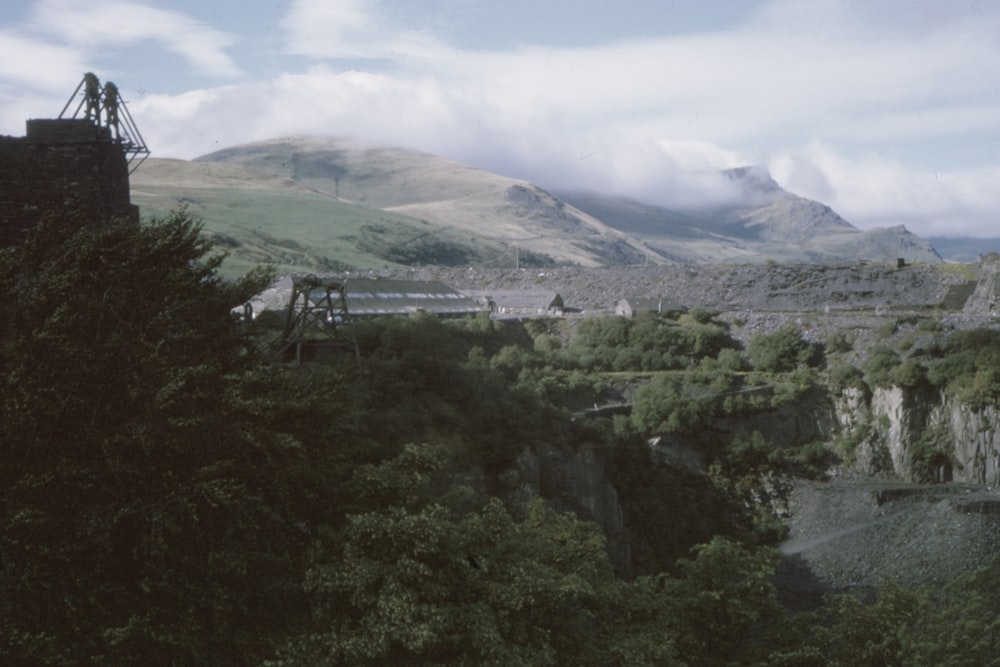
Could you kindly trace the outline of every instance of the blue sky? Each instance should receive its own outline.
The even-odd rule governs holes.
[[[188,159],[236,144],[289,135],[331,136],[424,150],[554,189],[593,189],[670,206],[693,205],[726,197],[717,170],[749,164],[765,166],[786,189],[825,202],[861,228],[904,224],[918,235],[1000,236],[1000,2],[990,0],[498,0],[7,0],[0,9],[0,134],[23,135],[25,118],[56,116],[86,70],[118,85],[153,155]]]

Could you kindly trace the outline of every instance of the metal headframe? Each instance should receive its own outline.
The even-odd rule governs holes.
[[[312,274],[292,278],[293,286],[286,313],[285,327],[280,337],[274,342],[273,347],[278,353],[284,354],[294,347],[296,364],[302,361],[302,350],[304,346],[352,351],[360,368],[360,353],[356,340],[342,330],[349,321],[345,285],[338,280],[324,280]]]
[[[84,74],[83,78],[59,115],[60,119],[64,118],[75,100],[80,98],[70,118],[81,118],[92,121],[96,125],[106,127],[110,130],[113,140],[118,143],[126,154],[130,174],[148,157],[149,151],[116,85],[110,81],[102,86],[97,76],[89,72]]]

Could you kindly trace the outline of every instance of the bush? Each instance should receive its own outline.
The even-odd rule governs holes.
[[[893,371],[900,363],[900,357],[893,349],[881,345],[874,348],[870,357],[863,365],[864,374],[867,384],[872,387],[889,387],[894,384]]]
[[[826,337],[826,349],[835,353],[845,353],[853,350],[854,343],[853,338],[840,331],[834,331]]]
[[[904,361],[897,366],[891,369],[889,376],[893,385],[901,387],[914,388],[926,383],[926,369],[918,360],[910,358]]]
[[[838,393],[850,388],[859,389],[865,389],[864,374],[856,367],[850,364],[839,364],[830,371],[830,389]]]
[[[941,349],[942,357],[928,363],[926,378],[932,385],[941,387],[964,402],[975,408],[996,405],[1000,402],[1000,331],[984,329],[956,332]]]
[[[813,365],[817,363],[819,355],[817,349],[802,338],[797,328],[790,325],[770,334],[758,334],[751,339],[748,345],[747,351],[754,369],[766,372],[788,372],[793,370],[799,365]]]

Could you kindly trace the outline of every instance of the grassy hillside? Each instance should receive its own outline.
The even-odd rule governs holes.
[[[205,232],[230,254],[224,266],[225,273],[238,274],[257,264],[271,263],[283,271],[333,271],[357,268],[380,268],[421,264],[498,266],[515,261],[504,245],[431,224],[417,218],[347,203],[327,194],[257,170],[237,166],[150,159],[132,177],[132,202],[140,206],[143,217],[161,216],[182,205],[204,222]]]
[[[741,201],[721,208],[675,211],[593,193],[556,196],[529,182],[496,174],[444,158],[410,150],[359,145],[347,141],[301,137],[271,140],[229,148],[189,161],[148,159],[132,177],[132,199],[146,215],[161,214],[185,203],[231,256],[223,270],[234,273],[265,261],[284,271],[329,271],[428,265],[487,268],[570,265],[587,267],[677,263],[691,264],[748,263],[820,263],[858,260],[928,262],[941,261],[929,244],[900,226],[861,231],[823,204],[787,193],[760,170],[734,170],[730,175],[743,190]]]
[[[524,264],[568,263],[586,266],[640,264],[647,261],[647,249],[629,236],[562,201],[530,182],[495,174],[434,155],[403,149],[360,146],[346,141],[297,138],[259,142],[230,148],[198,158],[197,163],[247,167],[291,180],[300,186],[369,208],[395,212],[507,247],[512,257],[516,246]],[[547,261],[531,260],[532,255],[552,258]]]

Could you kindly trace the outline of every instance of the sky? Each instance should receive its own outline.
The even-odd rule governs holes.
[[[0,10],[0,135],[24,136],[26,118],[56,118],[87,71],[116,84],[153,157],[189,159],[243,143],[289,136],[333,137],[422,150],[557,191],[594,190],[670,208],[721,202],[732,195],[720,170],[749,165],[765,167],[783,188],[827,204],[860,229],[900,225],[921,236],[1000,237],[1000,0],[373,0],[5,0]]]

